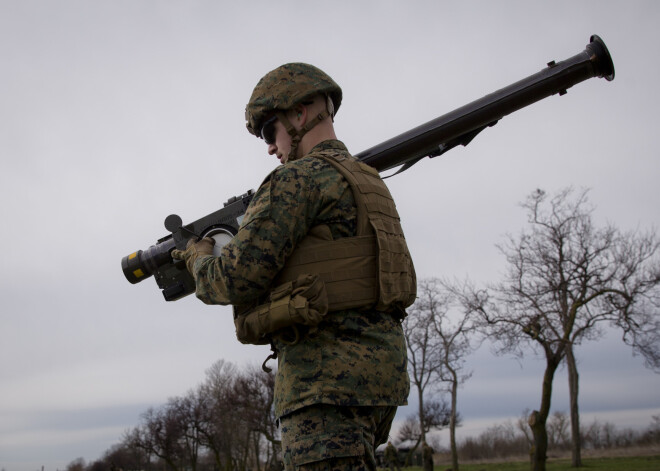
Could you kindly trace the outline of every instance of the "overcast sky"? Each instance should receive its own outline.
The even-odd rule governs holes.
[[[616,66],[616,80],[592,79],[505,118],[470,144],[389,180],[420,277],[470,277],[479,282],[496,281],[505,268],[494,244],[523,227],[525,216],[518,203],[537,187],[553,192],[568,185],[590,188],[598,222],[611,221],[623,229],[659,227],[660,161],[656,148],[660,103],[658,88],[660,3],[652,1],[481,1],[367,1],[301,2],[0,0],[0,204],[2,254],[0,299],[0,467],[8,471],[62,470],[74,458],[97,459],[139,420],[140,412],[186,392],[204,379],[204,371],[220,358],[242,365],[264,361],[268,348],[245,346],[235,341],[230,308],[206,306],[192,297],[166,304],[153,280],[130,286],[120,270],[120,258],[165,236],[164,217],[177,212],[188,223],[217,209],[230,197],[256,187],[277,162],[244,127],[244,106],[260,76],[285,62],[310,61],[330,74],[343,87],[344,99],[335,124],[339,137],[356,153],[543,69],[549,60],[561,60],[583,51],[592,33],[604,38]],[[660,379],[624,346],[615,332],[580,348],[581,406],[586,416],[644,428],[660,410]],[[543,364],[531,355],[521,364],[482,348],[470,361],[473,376],[459,394],[466,430],[538,407]],[[565,369],[556,378],[555,410],[567,411]]]

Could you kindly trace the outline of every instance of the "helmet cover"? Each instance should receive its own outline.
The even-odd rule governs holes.
[[[341,104],[342,96],[341,88],[325,73],[316,67],[305,63],[288,63],[277,68],[266,74],[257,84],[247,105],[245,114],[248,131],[259,138],[263,121],[276,111],[285,111],[304,101],[309,99],[318,94],[329,95],[333,102],[335,114]]]

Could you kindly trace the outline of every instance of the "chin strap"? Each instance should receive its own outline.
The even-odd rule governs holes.
[[[299,130],[296,130],[286,116],[285,112],[280,111],[276,113],[277,118],[281,122],[292,139],[291,148],[290,152],[287,158],[290,161],[297,159],[297,149],[303,136],[319,123],[330,116],[331,116],[330,112],[326,109],[310,120]]]

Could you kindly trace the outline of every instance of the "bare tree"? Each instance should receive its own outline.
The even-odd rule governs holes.
[[[207,370],[207,380],[199,387],[200,407],[203,401],[203,420],[200,429],[201,444],[210,451],[213,456],[216,468],[222,470],[261,469],[261,463],[269,464],[276,462],[280,459],[278,451],[281,447],[273,405],[274,395],[274,373],[264,373],[260,368],[253,367],[241,372],[231,363],[220,360]]]
[[[420,286],[420,290],[429,303],[434,304],[433,326],[438,340],[439,355],[438,360],[440,364],[439,380],[448,385],[451,399],[449,421],[450,443],[453,471],[458,471],[459,467],[456,437],[456,429],[459,424],[458,403],[458,386],[470,378],[471,372],[464,372],[464,366],[467,356],[471,354],[480,343],[477,333],[477,325],[474,312],[469,306],[462,303],[462,298],[458,293],[465,291],[465,285],[458,288],[446,282],[442,283],[436,279],[430,279]]]
[[[102,461],[106,463],[107,467],[110,471],[131,470],[145,470],[149,469],[149,455],[142,450],[131,446],[130,441],[124,439],[121,443],[114,445],[104,453]]]
[[[149,454],[158,457],[173,471],[180,471],[185,465],[185,452],[181,442],[183,431],[173,409],[169,407],[163,407],[159,409],[149,408],[141,417],[142,423],[133,429],[126,437],[132,447],[140,449]]]
[[[400,442],[410,440],[418,444],[422,441],[421,437],[433,429],[441,429],[448,426],[451,412],[450,407],[445,401],[430,400],[426,400],[424,406],[423,417],[423,421],[420,423],[419,417],[418,413],[410,414],[398,430],[397,438]],[[425,431],[422,430],[421,423],[425,424]],[[416,446],[410,451],[415,452]]]
[[[475,338],[475,325],[472,321],[474,312],[459,302],[461,298],[455,292],[459,289],[434,278],[427,278],[418,281],[418,297],[414,305],[410,308],[408,316],[404,322],[404,332],[407,341],[409,366],[412,379],[418,393],[419,408],[417,418],[419,425],[419,436],[417,443],[426,440],[426,433],[433,428],[450,427],[450,444],[452,453],[453,469],[458,471],[458,456],[455,431],[459,423],[459,416],[457,408],[457,393],[459,384],[471,376],[463,372],[465,357],[473,351]],[[442,385],[450,393],[451,401],[449,406],[443,402],[425,403],[425,391],[429,388],[439,389]]]
[[[200,394],[206,398],[205,422],[202,431],[203,445],[213,453],[216,469],[229,471],[238,467],[237,449],[244,430],[242,419],[238,413],[234,402],[236,398],[236,386],[240,373],[234,364],[220,359],[207,370],[207,379],[200,388]]]
[[[200,452],[202,430],[205,421],[206,403],[205,405],[206,398],[197,391],[190,391],[186,396],[170,399],[166,407],[170,409],[172,414],[178,422],[179,431],[181,431],[180,442],[185,461],[191,471],[196,471]]]
[[[84,458],[80,457],[67,464],[66,471],[84,471],[85,469],[85,462]]]
[[[252,366],[241,372],[232,363],[220,360],[208,369],[206,381],[182,397],[174,397],[162,406],[150,408],[141,415],[139,424],[134,428],[125,432],[121,443],[108,450],[103,458],[85,466],[81,459],[70,462],[71,471],[111,471],[137,469],[145,470],[169,468],[173,471],[204,469],[236,471],[271,469],[279,467],[281,443],[273,405],[275,375]]]
[[[481,313],[501,351],[521,353],[523,348],[530,345],[542,352],[546,360],[540,408],[530,414],[528,421],[533,433],[532,465],[534,470],[545,470],[548,439],[546,424],[550,410],[554,375],[561,362],[566,359],[569,373],[573,466],[581,466],[579,435],[578,378],[573,347],[586,340],[594,340],[602,335],[601,325],[608,323],[621,329],[624,341],[645,358],[648,367],[660,368],[659,320],[660,294],[660,265],[657,257],[659,244],[655,233],[623,233],[611,225],[600,228],[594,227],[591,216],[594,209],[589,205],[586,190],[576,194],[568,187],[549,200],[545,192],[538,190],[532,193],[523,205],[529,216],[529,229],[516,238],[509,236],[506,242],[498,247],[506,259],[508,269],[503,281],[486,291],[471,292],[471,308]]]
[[[403,329],[408,351],[408,365],[412,382],[417,391],[418,406],[417,417],[419,424],[419,433],[416,444],[413,450],[426,438],[426,433],[431,429],[426,422],[425,405],[425,392],[427,388],[436,386],[439,382],[442,366],[439,338],[434,327],[434,317],[441,314],[437,298],[437,294],[430,286],[434,283],[430,280],[418,280],[418,296],[416,301],[408,310],[408,315],[403,322]]]
[[[566,449],[568,444],[570,444],[570,439],[568,431],[569,425],[569,419],[565,413],[556,410],[549,418],[547,424],[549,443],[549,448],[560,449]]]
[[[409,415],[399,429],[397,434],[397,438],[399,442],[408,441],[416,443],[409,449],[405,459],[405,466],[410,466],[412,462],[413,456],[422,441],[422,436],[426,437],[426,434],[433,429],[439,430],[448,426],[450,422],[451,410],[446,401],[439,401],[431,399],[425,401],[421,419],[418,413]],[[428,443],[427,438],[423,439]]]
[[[264,461],[267,469],[271,464],[276,464],[280,459],[281,442],[279,435],[276,415],[274,409],[274,393],[275,375],[271,372],[265,373],[261,367],[252,366],[248,368],[241,376],[235,388],[242,393],[237,401],[237,405],[240,409],[243,417],[248,423],[248,429],[253,441],[255,467],[258,471],[262,453],[265,452]],[[265,438],[265,450],[261,447],[262,438]]]

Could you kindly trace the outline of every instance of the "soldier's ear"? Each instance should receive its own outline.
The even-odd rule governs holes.
[[[293,125],[298,129],[304,126],[307,121],[308,111],[307,106],[303,105],[304,104],[300,104],[295,106],[291,109],[291,116],[290,118]]]
[[[296,110],[297,118],[302,121],[306,122],[307,118],[307,110],[308,112],[307,106],[303,105],[297,105]],[[305,122],[301,123],[304,124],[304,123]]]

